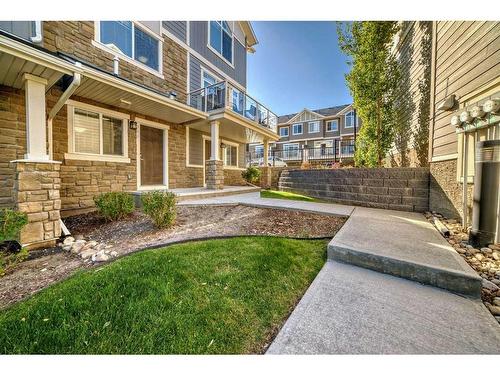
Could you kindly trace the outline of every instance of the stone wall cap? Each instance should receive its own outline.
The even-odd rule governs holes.
[[[62,164],[62,162],[58,161],[51,160],[37,159],[16,159],[18,160],[13,160],[9,162],[12,163],[36,163],[55,164]]]

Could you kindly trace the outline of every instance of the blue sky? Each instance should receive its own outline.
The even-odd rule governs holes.
[[[343,77],[349,68],[346,62],[346,57],[339,49],[337,39],[335,22],[321,22],[259,21],[252,24],[259,41],[254,54],[248,54],[247,90],[250,95],[267,106],[278,115],[293,113],[300,111],[305,108],[315,109],[350,103],[352,99]]]

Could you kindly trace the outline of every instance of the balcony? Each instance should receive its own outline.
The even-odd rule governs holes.
[[[226,81],[222,81],[217,83],[195,91],[188,94],[188,105],[199,110],[209,113],[219,111],[228,110],[244,118],[277,134],[277,116],[266,107],[245,93]]]

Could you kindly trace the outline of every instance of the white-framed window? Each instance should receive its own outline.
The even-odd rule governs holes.
[[[205,88],[214,84],[218,82],[219,80],[213,75],[206,70],[202,68],[201,71],[201,87],[204,88]]]
[[[279,129],[279,133],[280,137],[288,137],[289,135],[289,127],[287,126],[285,127],[280,127]]]
[[[125,114],[101,108],[84,103],[70,101],[67,106],[68,112],[68,152],[64,157],[68,159],[97,160],[125,162],[131,162],[128,158],[128,124],[129,116]]]
[[[225,143],[225,147],[223,150],[223,160],[224,166],[237,167],[238,165],[238,146],[230,144]]]
[[[283,144],[283,159],[287,160],[294,159],[298,159],[299,157],[299,144],[297,143],[290,143],[288,144]]]
[[[345,114],[345,128],[350,128],[354,127],[355,119],[355,112],[353,111],[351,111]]]
[[[231,65],[233,61],[233,35],[231,30],[227,21],[208,21],[208,36],[209,47]]]
[[[127,58],[127,60],[136,62],[147,70],[161,73],[162,69],[162,42],[161,37],[152,32],[138,23],[130,21],[98,21],[96,24],[96,41],[113,53],[118,53]]]
[[[311,133],[316,133],[320,132],[320,125],[319,121],[313,121],[308,123],[308,132]]]
[[[326,122],[326,130],[327,132],[338,131],[338,120],[336,119],[334,120],[330,120]]]
[[[303,134],[303,125],[302,123],[292,124],[292,134],[294,135],[298,135]]]

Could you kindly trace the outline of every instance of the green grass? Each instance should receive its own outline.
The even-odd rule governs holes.
[[[246,237],[240,238],[202,241],[175,245],[165,248],[140,252],[123,258],[99,268],[80,272],[68,279],[44,290],[29,299],[0,312],[0,353],[138,353],[258,353],[276,332],[319,271],[325,260],[326,242],[321,240],[306,241],[267,237]]]
[[[262,190],[259,195],[263,198],[272,198],[281,199],[296,200],[301,201],[316,202],[320,201],[315,198],[303,195],[282,191],[266,190]]]

